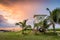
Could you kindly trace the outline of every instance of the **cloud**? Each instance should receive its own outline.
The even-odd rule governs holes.
[[[0,4],[2,4],[6,6],[12,5],[14,3],[19,2],[19,0],[0,0]]]
[[[4,23],[8,20],[6,19],[5,19],[1,14],[0,17],[0,23]]]
[[[43,3],[48,2],[56,2],[56,0],[0,0],[0,4],[2,4],[6,6],[7,6],[17,3],[21,3],[24,2],[22,3],[29,2],[38,2],[42,3],[43,1]]]
[[[7,6],[17,3],[21,3],[32,2],[38,2],[47,1],[45,0],[0,0],[0,4],[2,4],[6,6]]]
[[[37,3],[30,2],[30,0],[29,1],[27,0],[4,0],[0,2],[2,3],[0,4],[3,4],[1,8],[0,6],[0,10],[4,11],[2,12],[8,12],[3,14],[3,15],[7,14],[8,18],[7,16],[8,19],[13,19],[19,21],[26,19],[28,19],[32,18],[35,13],[38,13],[35,11],[39,11],[37,10],[43,6],[41,4]],[[39,6],[40,4],[41,6]],[[33,0],[33,1],[34,1],[35,0]],[[27,1],[28,1],[28,2],[27,3]],[[10,14],[12,15],[9,15]]]
[[[4,18],[4,16],[0,15],[0,28],[3,27],[1,28],[8,27],[14,27],[14,25],[12,24],[7,23],[7,19]]]
[[[41,9],[42,6],[41,3],[38,4],[38,3],[33,3],[34,2],[34,0],[32,1],[31,0],[28,1],[28,0],[0,0],[0,4],[2,4],[2,7],[0,7],[0,10],[2,10],[4,13],[3,15],[6,14],[7,18],[9,20],[11,21],[10,19],[17,20],[17,21],[21,21],[26,19],[30,19],[33,18],[33,16],[35,13],[37,13],[36,11],[38,11],[39,8]],[[2,21],[3,23],[0,24],[4,27],[7,26],[7,27],[9,26],[10,27],[9,25],[11,25],[4,21],[4,22]],[[5,13],[6,11],[7,13]],[[9,14],[11,14],[10,16]],[[40,12],[40,9],[39,12]],[[4,26],[4,25],[6,25]],[[40,0],[41,1],[41,0]],[[5,22],[5,23],[4,23]],[[8,26],[7,26],[8,25]]]

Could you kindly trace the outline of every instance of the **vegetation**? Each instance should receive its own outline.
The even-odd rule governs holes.
[[[52,15],[55,15],[53,16],[52,17],[52,18],[56,24],[57,23],[60,24],[60,8],[57,8],[52,11]]]
[[[56,30],[55,30],[55,23],[57,23],[60,24],[60,8],[57,8],[52,11],[51,12],[49,8],[46,8],[47,11],[49,11],[50,14],[50,16],[48,16],[48,18],[45,19],[43,22],[36,23],[34,24],[34,28],[36,28],[36,30],[35,30],[36,32],[40,31],[40,32],[44,32],[45,33],[47,28],[48,29],[51,24],[53,26],[53,31],[54,31],[54,33],[56,33]],[[47,24],[48,19],[51,22],[50,24]],[[39,28],[39,27],[41,27]],[[37,31],[36,30],[37,30]]]
[[[22,28],[22,31],[19,31],[19,32],[0,32],[0,40],[60,40],[60,29],[55,29],[55,23],[57,23],[60,24],[60,14],[59,13],[60,13],[60,9],[55,9],[52,11],[49,10],[49,8],[46,8],[48,12],[49,11],[50,14],[50,16],[48,16],[49,17],[43,20],[42,22],[36,23],[34,24],[33,32],[31,28],[31,25],[27,25],[26,23],[27,23],[28,20],[24,20],[23,22],[18,22],[18,23],[16,23],[15,25],[19,25]],[[53,25],[53,29],[48,29],[50,25]],[[48,20],[51,22],[49,24],[47,24]],[[36,32],[38,35],[34,35]],[[27,29],[31,29],[31,30],[27,30]],[[54,34],[52,30],[54,30]],[[46,33],[46,34],[43,34],[43,33]],[[47,28],[48,30],[46,31]],[[40,33],[41,31],[42,33]],[[24,33],[25,35],[23,35]],[[35,28],[37,28],[35,29]],[[21,34],[21,33],[23,33]],[[59,16],[58,16],[59,15]],[[57,32],[57,33],[56,32]],[[26,34],[25,34],[26,33]],[[56,34],[55,33],[56,33]]]
[[[20,25],[21,28],[22,26],[22,34],[24,34],[24,30],[25,32],[27,28],[31,28],[31,25],[26,25],[27,20],[22,21],[24,22],[19,22],[14,25]]]
[[[50,14],[50,18],[49,16],[51,22],[53,25],[53,29],[56,34],[55,26],[55,22],[56,23],[60,24],[60,8],[57,8],[52,11],[49,10],[49,8],[46,9],[48,10]]]
[[[25,35],[21,34],[21,32],[0,32],[0,40],[60,40],[60,36],[55,35],[51,32],[45,34],[39,33],[39,35],[34,35],[31,31],[30,33]]]
[[[53,26],[54,33],[56,33],[55,26],[54,20],[53,20],[52,16],[55,16],[51,14],[53,13],[48,9],[50,8],[46,8],[47,12],[48,10],[50,14],[49,19]]]

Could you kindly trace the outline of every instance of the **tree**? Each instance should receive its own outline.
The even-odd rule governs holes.
[[[42,25],[39,29],[40,32],[46,33],[46,28],[47,30],[52,23],[48,24],[48,19],[46,19],[48,18],[44,19],[41,25]]]
[[[52,15],[55,15],[53,16],[52,17],[53,21],[56,23],[60,24],[60,8],[57,8],[52,11]]]
[[[53,26],[54,33],[56,33],[55,26],[55,22],[56,24],[57,20],[60,20],[60,19],[57,18],[60,18],[60,17],[56,16],[60,14],[57,14],[60,12],[59,9],[56,9],[52,11],[51,12],[49,8],[46,8],[47,12],[48,10],[50,14],[51,15],[47,17],[49,18],[47,18],[43,21],[43,25],[39,30],[40,32],[44,32],[44,34],[46,30],[50,25],[54,25]],[[47,22],[49,19],[51,23],[49,24],[47,24]],[[58,11],[59,11],[59,12],[58,13]],[[42,30],[41,31],[41,29],[42,29]]]
[[[39,29],[43,29],[43,21],[40,22],[36,23],[34,23],[34,29],[33,29],[36,35],[38,32],[45,32]]]
[[[57,8],[52,11],[50,11],[48,7],[47,9],[46,7],[47,11],[49,11],[50,15],[49,20],[50,18],[50,20],[53,25],[53,28],[55,34],[56,32],[55,27],[55,23],[56,23],[60,24],[60,8]]]
[[[16,25],[20,25],[21,28],[22,26],[22,34],[24,34],[24,32],[27,28],[26,24],[27,20],[22,21],[24,22],[20,22],[16,23]]]

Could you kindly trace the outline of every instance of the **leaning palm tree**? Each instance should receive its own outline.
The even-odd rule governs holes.
[[[26,24],[27,20],[22,21],[24,22],[20,22],[16,23],[16,25],[20,25],[21,28],[22,26],[22,34],[24,34],[24,30],[25,31],[27,27]]]
[[[52,23],[50,23],[48,24],[48,19],[47,18],[43,20],[42,24],[40,23],[39,24],[41,24],[41,25],[40,25],[41,27],[39,28],[39,32],[43,32],[45,34],[46,33],[46,29],[48,29],[50,25],[52,25]],[[42,26],[41,25],[42,25]]]
[[[50,8],[46,8],[47,12],[48,10],[50,14],[49,19],[53,25],[54,34],[55,32],[56,34],[55,25],[55,24],[53,20],[52,16],[55,16],[51,14],[53,13],[48,9]]]
[[[57,8],[52,11],[49,10],[49,8],[45,8],[49,11],[50,14],[49,19],[53,25],[53,29],[55,34],[56,32],[55,27],[55,23],[56,23],[60,24],[60,8]]]
[[[38,32],[42,32],[43,31],[39,29],[44,28],[42,27],[43,25],[43,21],[36,23],[34,23],[34,29],[33,30],[35,33],[36,35]]]

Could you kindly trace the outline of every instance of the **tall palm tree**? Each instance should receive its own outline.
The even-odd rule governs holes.
[[[22,34],[24,34],[24,30],[25,31],[27,27],[26,24],[27,20],[22,21],[24,22],[20,22],[16,23],[16,25],[20,25],[21,28],[22,26]]]
[[[60,13],[60,9],[55,9],[52,11],[49,10],[49,8],[46,8],[47,12],[48,10],[50,14],[49,20],[50,18],[50,20],[53,25],[53,29],[55,34],[56,32],[55,27],[55,23],[57,23],[58,17],[58,16]],[[59,18],[60,18],[60,17],[59,16]],[[59,23],[59,22],[58,21],[58,23]]]
[[[53,15],[52,18],[52,19],[55,23],[60,24],[60,8],[57,8],[53,10],[51,15]],[[55,27],[55,24],[54,25]]]

